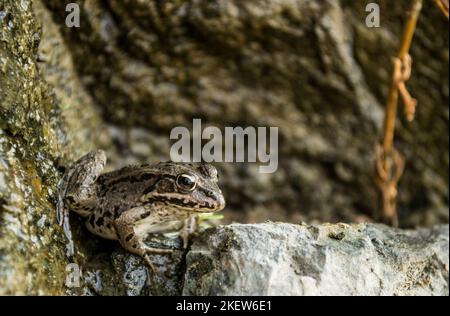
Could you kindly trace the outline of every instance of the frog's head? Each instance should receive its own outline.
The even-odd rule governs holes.
[[[165,204],[169,207],[180,209],[190,212],[213,212],[222,210],[225,206],[225,199],[218,185],[218,173],[215,167],[206,163],[184,163],[164,162],[157,165],[159,178],[155,184],[153,190],[146,195],[146,199],[152,202],[160,202]]]

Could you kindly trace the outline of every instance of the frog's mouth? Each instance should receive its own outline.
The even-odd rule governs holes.
[[[196,212],[205,213],[209,213],[216,212],[220,211],[224,209],[226,205],[223,195],[215,194],[211,198],[206,200],[201,203],[200,204],[196,210]]]
[[[191,197],[180,194],[175,194],[162,194],[154,195],[146,201],[149,203],[161,203],[165,205],[170,208],[180,209],[186,211],[197,213],[206,213],[217,212],[221,210],[225,207],[225,200],[222,194],[211,194],[205,199],[203,195],[201,200],[196,199],[192,199]]]

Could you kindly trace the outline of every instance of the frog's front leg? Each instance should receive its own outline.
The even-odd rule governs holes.
[[[183,247],[185,250],[188,246],[189,239],[190,235],[196,231],[197,227],[197,217],[196,215],[192,215],[185,220],[184,219],[184,224],[180,232],[180,237],[183,243]]]
[[[151,206],[146,207],[142,206],[138,206],[122,213],[114,222],[117,234],[120,242],[123,247],[130,252],[142,257],[153,271],[153,272],[157,272],[153,264],[148,255],[149,253],[164,254],[174,253],[174,249],[165,249],[148,247],[136,233],[134,227],[137,222],[151,216],[152,212]]]

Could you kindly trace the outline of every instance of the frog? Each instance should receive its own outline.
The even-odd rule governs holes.
[[[225,198],[218,184],[218,170],[209,163],[174,162],[170,161],[127,166],[110,172],[103,172],[107,159],[104,150],[95,150],[86,154],[66,169],[59,184],[57,210],[58,223],[65,228],[66,236],[71,240],[69,220],[69,212],[73,212],[86,219],[84,223],[90,232],[104,239],[117,240],[125,250],[141,257],[153,271],[157,271],[149,256],[151,254],[173,254],[174,249],[148,247],[143,240],[150,234],[158,234],[178,229],[182,242],[182,248],[187,249],[190,235],[197,230],[196,218],[199,214],[217,212],[225,208]]]

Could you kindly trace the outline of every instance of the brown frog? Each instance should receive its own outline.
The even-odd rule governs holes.
[[[218,185],[218,172],[212,165],[204,163],[181,163],[165,162],[135,166],[130,166],[108,173],[101,173],[106,162],[106,155],[101,149],[85,155],[66,170],[59,187],[58,218],[59,223],[68,229],[68,210],[74,211],[81,216],[87,218],[86,223],[88,230],[97,235],[107,239],[118,240],[125,249],[140,256],[154,269],[148,253],[172,253],[172,249],[151,248],[144,244],[143,239],[147,234],[163,232],[182,227],[180,235],[183,240],[183,246],[187,247],[188,237],[195,229],[195,215],[200,213],[221,211],[225,206],[224,197]]]

